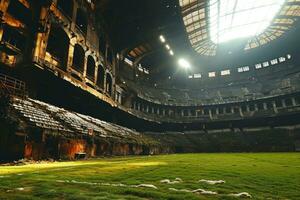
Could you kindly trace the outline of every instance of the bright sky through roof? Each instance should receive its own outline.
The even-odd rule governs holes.
[[[190,63],[186,60],[182,58],[181,57],[178,61],[179,66],[180,66],[185,69],[189,69],[191,67]]]
[[[215,43],[222,43],[233,39],[249,37],[261,34],[271,23],[273,19],[279,11],[286,0],[209,0],[209,10],[210,30],[210,34],[211,40]]]

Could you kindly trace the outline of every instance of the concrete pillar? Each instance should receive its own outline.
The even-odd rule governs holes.
[[[267,103],[264,102],[263,105],[263,109],[265,110],[269,109],[267,107]]]
[[[288,107],[286,105],[285,99],[283,99],[281,100],[283,108],[284,108]]]
[[[272,101],[273,109],[275,113],[278,113],[278,108],[277,110],[276,102],[274,101]]]
[[[83,78],[86,78],[87,70],[87,62],[88,58],[87,60],[88,56],[88,54],[89,53],[85,52],[84,61],[84,68],[82,76],[83,74]]]
[[[67,71],[71,71],[70,70],[73,64],[74,47],[73,43],[72,45],[70,41],[68,56],[67,67]]]
[[[246,106],[246,111],[249,112],[250,112],[250,108],[248,104]]]
[[[244,117],[243,113],[242,108],[243,107],[239,106],[239,112],[241,117]]]
[[[140,106],[141,106],[139,102],[137,105],[137,110],[140,111]]]
[[[297,105],[296,101],[294,97],[291,98],[292,104],[294,106],[296,106]]]
[[[211,121],[213,119],[212,114],[212,112],[210,108],[209,110],[209,114]]]
[[[47,28],[47,32],[46,33],[42,33],[38,32],[37,35],[36,40],[34,46],[33,59],[36,58],[40,58],[44,59],[46,54],[46,48],[48,44],[48,40],[51,28],[51,24],[46,24],[47,19],[48,15],[48,12],[49,8],[42,7],[41,10],[40,17],[40,21],[43,21],[44,23],[43,25]]]
[[[256,102],[254,105],[255,112],[256,111],[258,111],[258,106]]]
[[[106,71],[104,67],[104,72],[103,79],[104,77],[103,84],[103,91],[106,92],[107,91],[106,82]]]
[[[99,65],[97,61],[97,64],[95,66],[95,75],[94,82],[96,85],[98,78],[98,67]]]

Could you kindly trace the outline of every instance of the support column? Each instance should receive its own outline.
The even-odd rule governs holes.
[[[72,38],[70,41],[68,56],[67,65],[67,71],[71,71],[71,68],[73,64],[74,50],[74,46],[75,45],[71,44]]]
[[[94,76],[94,80],[95,86],[97,84],[98,76],[98,70],[99,72],[98,67],[99,66],[98,61],[96,65],[95,63],[95,71]]]
[[[246,106],[246,111],[249,112],[250,112],[250,108],[248,104]]]
[[[285,99],[283,99],[281,100],[283,108],[284,108],[288,107],[286,105]]]
[[[275,113],[278,113],[278,108],[277,110],[276,102],[274,101],[272,101],[273,109]]]
[[[256,102],[254,105],[255,112],[256,111],[258,111],[258,107]]]
[[[83,76],[84,81],[85,83],[85,80],[87,72],[87,54],[85,51],[84,62],[84,68],[82,76]]]
[[[209,110],[209,114],[211,121],[213,119],[212,114],[212,112],[210,108]]]
[[[291,98],[292,102],[292,105],[295,106],[297,105],[296,101],[294,97]]]
[[[216,111],[216,115],[219,115],[219,108],[217,106]]]
[[[239,112],[241,117],[244,117],[243,113],[242,108],[243,107],[239,106]]]
[[[267,110],[267,103],[264,102],[263,105],[263,109],[266,110]]]
[[[137,110],[140,111],[140,103],[138,103],[137,106]]]
[[[43,24],[41,25],[45,26],[45,30],[47,30],[48,31],[43,33],[41,32],[37,32],[36,40],[34,45],[33,60],[37,61],[36,58],[39,58],[44,59],[46,54],[46,48],[48,44],[48,40],[51,28],[51,24],[49,24],[45,23],[49,20],[47,18],[48,16],[48,12],[49,8],[42,7],[40,12],[40,16],[39,18],[40,22],[43,22]]]

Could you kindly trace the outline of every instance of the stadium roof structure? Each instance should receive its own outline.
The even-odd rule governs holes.
[[[236,39],[246,39],[244,50],[253,49],[266,44],[282,36],[285,32],[293,27],[300,16],[300,0],[216,0],[180,0],[181,12],[188,37],[191,44],[195,51],[201,55],[208,56],[215,56],[217,52],[217,48],[219,44]]]

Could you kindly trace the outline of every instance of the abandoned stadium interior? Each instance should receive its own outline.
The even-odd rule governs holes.
[[[299,154],[295,153],[300,151],[300,0],[89,0],[0,0],[0,199],[93,199],[99,195],[106,199],[229,199],[234,198],[277,199],[299,199]],[[107,193],[93,193],[96,187],[102,188]],[[242,154],[242,152],[267,152],[271,154]],[[54,162],[35,166],[40,160]],[[190,178],[190,182],[178,188],[176,184],[185,184],[185,179]],[[270,188],[260,188],[271,182],[275,184]],[[233,191],[232,183],[242,183]],[[8,165],[25,165],[25,167],[5,167]],[[117,160],[104,160],[117,155]],[[165,188],[164,184],[175,185],[171,188]],[[192,184],[203,184],[202,189]],[[290,152],[283,154],[272,154],[275,152]],[[221,168],[226,165],[227,173]],[[273,179],[264,174],[274,175]],[[73,163],[69,160],[82,160]],[[23,182],[25,186],[17,186]]]
[[[213,35],[213,24],[212,20],[224,20],[219,13],[219,19],[212,18],[214,3],[222,7],[222,2],[181,0],[177,2],[163,1],[132,3],[109,1],[58,1],[1,0],[1,7],[1,99],[1,160],[13,160],[24,158],[44,159],[49,157],[56,158],[74,158],[78,152],[84,152],[89,156],[192,152],[245,151],[294,151],[299,150],[300,95],[299,46],[299,2],[290,0],[286,2],[276,1],[243,9],[238,1],[230,16],[235,19],[235,12],[246,15],[240,9],[253,10],[256,6],[278,8],[273,17],[262,17],[253,22],[238,22],[233,18],[230,26],[219,30]],[[248,28],[247,23],[257,24],[256,30],[270,18],[269,26],[253,36],[242,36],[234,40],[223,37],[239,31],[238,27]],[[177,59],[185,56],[191,63],[179,70]],[[158,16],[151,16],[151,9],[158,9]],[[211,137],[216,139],[203,142],[202,139]],[[186,144],[180,144],[183,140],[191,141]],[[136,12],[132,13],[129,8],[133,8]],[[260,137],[267,139],[259,142]],[[122,15],[129,17],[122,19]]]

